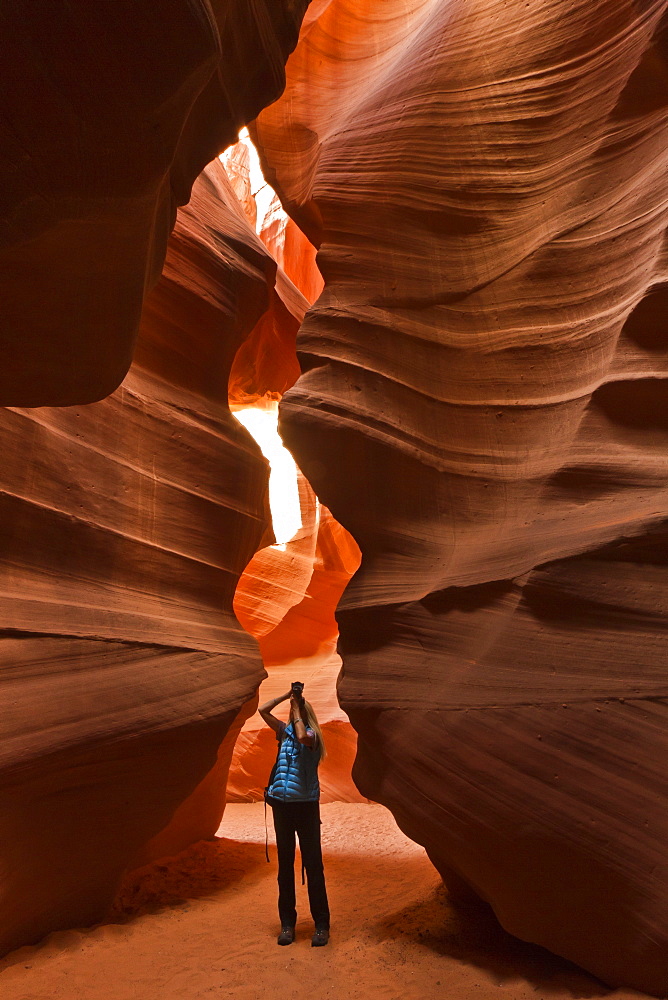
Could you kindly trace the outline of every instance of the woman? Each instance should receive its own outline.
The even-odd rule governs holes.
[[[279,896],[278,905],[281,928],[277,943],[286,946],[294,941],[297,915],[294,878],[295,834],[298,835],[303,864],[307,874],[310,909],[315,925],[311,946],[323,946],[328,943],[330,919],[321,850],[320,829],[318,765],[325,755],[325,746],[314,710],[301,694],[302,685],[296,683],[290,692],[267,702],[258,709],[261,717],[276,732],[279,745],[277,760],[267,790],[267,801],[272,807],[279,865],[278,874]],[[287,724],[274,716],[271,711],[279,704],[290,699],[290,720]]]

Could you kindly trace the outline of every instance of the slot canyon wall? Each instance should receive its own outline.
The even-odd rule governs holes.
[[[13,363],[0,366],[0,405],[23,406],[83,404],[101,399],[116,389],[129,369],[145,296],[160,276],[177,206],[187,203],[193,183],[205,165],[236,139],[240,128],[283,91],[285,59],[296,43],[307,0],[123,0],[92,5],[86,0],[5,0],[0,11],[3,86],[0,95],[1,193],[0,292],[3,348]]]
[[[318,500],[305,477],[294,467],[302,526],[286,543],[262,547],[246,567],[235,592],[234,610],[242,626],[257,639],[268,677],[260,693],[261,702],[285,693],[295,678],[304,681],[308,698],[316,707],[328,754],[320,768],[321,801],[365,801],[350,778],[358,740],[336,697],[336,683],[342,662],[336,650],[338,629],[334,614],[341,595],[360,562],[359,548],[350,535]],[[243,139],[227,151],[222,159],[236,195],[249,221],[279,265],[278,280],[290,287],[287,275],[304,294],[294,311],[303,318],[306,307],[322,292],[323,283],[315,262],[315,250],[273,196],[264,215],[253,194],[249,149]],[[230,378],[230,399],[234,409],[252,406],[275,412],[280,396],[295,382],[300,372],[296,357],[296,329],[294,339],[276,344],[270,336],[262,334],[263,345],[269,348],[269,370],[257,373],[257,365],[263,366],[264,351],[258,351],[254,336],[245,341],[237,353]],[[255,713],[245,721],[234,747],[227,785],[227,802],[262,801],[268,775],[276,757],[276,736]],[[273,386],[275,391],[264,395],[262,386]]]
[[[666,619],[667,278],[666,267],[668,83],[665,0],[521,0],[313,1],[305,17],[299,45],[288,63],[286,92],[251,128],[267,178],[315,246],[326,287],[299,330],[298,349],[303,375],[282,403],[282,433],[319,497],[361,545],[362,565],[340,602],[341,700],[360,736],[354,777],[362,793],[386,804],[460,897],[487,900],[507,930],[579,963],[606,982],[665,995],[668,990]]]
[[[216,833],[224,807],[227,774],[236,737],[255,706],[263,669],[259,646],[240,626],[231,606],[239,577],[258,547],[271,541],[266,502],[267,464],[227,407],[279,396],[299,376],[294,340],[308,302],[257,238],[244,194],[216,160],[196,179],[188,206],[177,213],[201,167],[237,134],[240,125],[279,92],[305,2],[239,4],[120,4],[92,14],[84,5],[6,4],[0,14],[10,75],[5,99],[4,190],[2,351],[0,431],[1,682],[5,711],[0,722],[0,899],[0,951],[36,940],[53,929],[92,922],[104,916],[124,871]],[[325,511],[314,524],[315,497],[302,476],[302,492],[312,520],[295,544],[307,545],[309,565],[291,617],[303,633],[299,653],[327,673],[332,692],[336,660],[334,607],[359,557],[353,542],[348,563],[336,550],[345,533]],[[322,287],[310,243],[275,207],[265,241],[310,296]],[[356,739],[332,695],[324,713],[350,768]],[[285,624],[278,614],[276,636],[263,637],[265,659],[285,660]],[[251,751],[256,770],[246,775],[243,795],[258,778],[264,759]],[[135,360],[120,389],[99,403],[126,372],[133,352]],[[359,797],[348,775],[347,798]]]
[[[124,870],[214,835],[224,810],[226,776],[236,735],[257,702],[257,689],[264,672],[257,644],[240,626],[231,608],[238,579],[260,543],[271,540],[266,502],[267,462],[228,410],[229,374],[248,341],[258,362],[242,381],[246,391],[262,394],[289,384],[296,332],[306,304],[249,227],[220,162],[214,161],[196,181],[189,206],[179,211],[161,280],[146,300],[133,365],[122,386],[105,401],[81,406],[4,408],[0,412],[1,655],[0,782],[3,805],[0,821],[0,950],[35,941],[51,930],[94,922],[107,912]]]
[[[254,552],[267,541],[266,462],[228,413],[228,394],[240,404],[285,391],[298,375],[292,347],[307,302],[321,290],[308,241],[274,217],[264,237],[296,285],[274,263],[253,233],[219,163],[194,180],[246,122],[281,93],[286,59],[308,6],[283,95],[253,127],[268,178],[318,254],[325,287],[298,334],[301,377],[283,403],[282,430],[322,503],[319,528],[297,537],[290,556],[308,548],[311,566],[269,628],[240,589],[236,605],[279,683],[295,631],[304,659],[334,656],[333,604],[357,561],[334,517],[357,539],[363,564],[340,602],[341,699],[360,736],[354,776],[361,793],[386,804],[460,897],[486,899],[508,930],[577,962],[609,983],[666,994],[666,554],[666,117],[665,0],[296,0],[169,0],[91,4],[9,0],[0,13],[7,72],[3,95],[2,345],[11,363],[0,367],[2,684],[9,711],[0,719],[2,949],[103,916],[124,869],[214,833],[233,745],[264,674],[257,644],[232,615],[235,586]],[[266,770],[258,740],[233,778],[231,793],[243,797]],[[303,510],[316,509],[303,480]]]
[[[269,676],[260,693],[261,702],[288,692],[292,681],[298,679],[305,683],[305,694],[316,710],[328,753],[319,770],[321,801],[366,801],[350,778],[357,747],[356,735],[336,698],[336,683],[341,664],[337,650],[338,628],[334,613],[342,593],[360,564],[360,551],[349,534],[317,500],[304,476],[298,477],[303,525],[292,539],[282,546],[266,547],[257,552],[245,570],[235,593],[234,608],[242,627],[258,639],[262,660]],[[227,801],[260,801],[276,756],[276,736],[256,714],[245,721],[234,747],[227,786]]]
[[[284,85],[284,62],[295,43],[306,0],[117,2],[92,8],[87,3],[10,2],[2,6],[2,193],[0,418],[0,583],[3,714],[0,720],[0,900],[0,951],[37,940],[50,930],[99,920],[108,908],[124,870],[215,833],[224,808],[225,780],[236,735],[253,708],[264,672],[257,644],[240,626],[231,608],[236,583],[258,545],[271,541],[266,508],[267,463],[227,408],[231,370],[238,355],[250,366],[231,388],[259,394],[282,391],[297,375],[293,342],[307,302],[271,259],[245,217],[219,162],[202,169]]]

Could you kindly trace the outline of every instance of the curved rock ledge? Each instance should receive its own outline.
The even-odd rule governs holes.
[[[664,995],[668,990],[668,886],[661,854],[666,835],[666,548],[666,410],[665,245],[668,208],[666,0],[609,4],[606,0],[556,0],[552,3],[387,0],[380,7],[344,0],[313,3],[288,66],[285,96],[261,114],[253,130],[268,178],[314,245],[326,287],[299,332],[298,349],[303,375],[282,403],[282,432],[317,494],[358,541],[364,558],[341,603],[342,703],[360,734],[355,777],[363,793],[390,806],[406,831],[423,845],[451,885],[489,901],[506,929],[580,963],[605,981]]]

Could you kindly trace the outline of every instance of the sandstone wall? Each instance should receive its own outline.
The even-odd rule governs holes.
[[[326,287],[298,334],[302,376],[282,404],[282,431],[316,492],[362,547],[362,565],[341,601],[342,704],[360,733],[355,778],[362,792],[388,805],[408,834],[424,845],[452,888],[487,899],[507,930],[574,960],[606,981],[666,994],[668,983],[665,955],[668,932],[666,738],[666,368],[667,74],[664,0],[557,0],[549,4],[511,0],[315,1],[306,16],[283,98],[260,115],[254,131],[270,183],[315,245]]]
[[[194,180],[207,163],[235,139],[240,128],[283,90],[285,58],[294,46],[307,0],[154,0],[115,0],[94,5],[85,0],[6,0],[0,12],[0,46],[3,68],[0,137],[4,157],[0,166],[0,301],[0,341],[13,364],[0,366],[0,406],[83,404],[103,398],[118,387],[130,365],[144,298],[159,277],[177,206],[187,203]]]
[[[240,628],[231,607],[238,576],[260,543],[268,539],[265,460],[227,410],[228,384],[234,359],[249,338],[258,361],[243,378],[253,393],[274,390],[274,372],[284,379],[282,344],[294,344],[300,295],[277,269],[248,224],[219,163],[197,179],[189,207],[181,210],[201,169],[236,138],[239,128],[279,93],[307,0],[122,0],[101,4],[9,0],[0,11],[2,64],[0,252],[0,405],[0,537],[0,682],[6,709],[0,721],[0,899],[0,950],[37,939],[50,930],[101,918],[125,868],[215,833],[224,807],[224,787],[235,736],[256,703],[256,689],[264,673],[256,643]]]
[[[120,389],[100,403],[62,408],[7,408],[0,411],[0,544],[1,548],[0,601],[3,711],[0,716],[0,899],[0,948],[5,949],[36,939],[52,929],[91,922],[103,916],[124,869],[216,833],[224,807],[225,781],[236,734],[256,704],[256,691],[264,673],[256,642],[238,625],[231,604],[238,578],[268,530],[266,499],[267,465],[253,441],[230,415],[227,402],[229,374],[241,344],[266,328],[275,300],[276,266],[250,228],[217,160],[198,178],[190,205],[179,212],[162,278],[146,303],[134,365]],[[281,366],[270,362],[272,341],[262,352],[269,373]]]
[[[334,613],[343,591],[359,566],[360,552],[353,538],[317,499],[305,476],[294,468],[302,524],[291,539],[279,545],[265,545],[253,557],[239,580],[234,601],[235,613],[245,629],[257,639],[268,676],[258,693],[261,703],[288,691],[294,679],[306,684],[305,694],[317,713],[328,753],[320,768],[321,801],[366,801],[352,781],[351,772],[358,739],[337,699],[336,689],[341,663],[337,650],[338,628]],[[230,378],[230,400],[234,409],[252,406],[274,412],[279,396],[294,384],[300,372],[295,353],[297,330],[308,307],[322,291],[323,283],[315,262],[315,249],[284,211],[276,197],[259,205],[251,194],[260,181],[251,169],[248,146],[242,141],[228,150],[222,160],[244,213],[279,266],[277,286],[286,301],[291,301],[298,322],[286,323],[280,315],[280,298],[274,293],[279,308],[269,311],[237,353]],[[255,713],[245,721],[234,747],[227,784],[227,801],[237,802],[261,801],[276,754],[276,736]],[[278,707],[278,715],[287,717],[286,704]],[[283,495],[282,504],[291,502]],[[269,385],[273,390],[263,395]]]
[[[300,474],[299,481],[303,528],[285,546],[269,546],[257,552],[242,575],[235,597],[234,608],[241,624],[258,639],[262,659],[268,675],[259,692],[260,703],[286,693],[295,679],[305,684],[305,696],[316,710],[328,753],[320,768],[321,802],[365,800],[352,781],[351,772],[357,746],[356,734],[337,700],[337,683],[342,662],[337,652],[338,628],[334,613],[341,596],[360,563],[360,551],[351,536],[316,499],[309,485]],[[227,801],[261,801],[276,754],[276,734],[265,725],[258,714],[245,721],[233,752],[227,788]],[[287,704],[280,705],[275,713],[287,720]]]

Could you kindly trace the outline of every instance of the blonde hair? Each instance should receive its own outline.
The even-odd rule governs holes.
[[[314,710],[311,704],[304,698],[303,703],[305,707],[307,717],[305,721],[308,727],[314,730],[316,734],[320,751],[320,759],[323,760],[327,756],[324,738]]]

